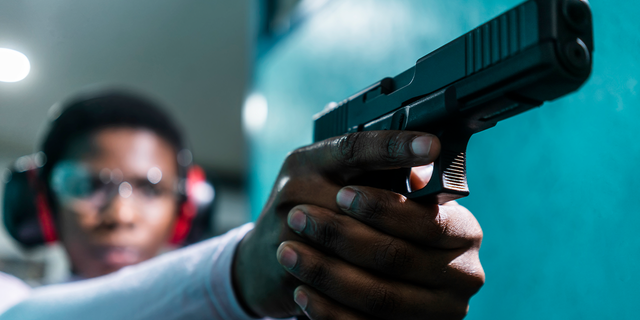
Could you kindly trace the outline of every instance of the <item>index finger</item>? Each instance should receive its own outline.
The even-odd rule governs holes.
[[[335,138],[331,138],[296,151],[305,158],[307,163],[312,163],[323,172],[348,173],[367,171],[387,170],[425,165],[432,162],[438,157],[440,150],[440,142],[436,136],[420,132],[408,131],[368,131],[354,133]]]

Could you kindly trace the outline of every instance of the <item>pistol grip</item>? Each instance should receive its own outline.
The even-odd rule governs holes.
[[[405,196],[414,201],[426,203],[436,203],[441,204],[468,196],[469,192],[466,173],[466,148],[471,135],[461,130],[448,130],[439,135],[441,146],[440,156],[434,161],[432,177],[426,186],[422,189],[406,193]]]

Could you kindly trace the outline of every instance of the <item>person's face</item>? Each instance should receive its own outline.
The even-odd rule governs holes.
[[[52,187],[58,203],[58,223],[61,242],[68,252],[74,272],[83,277],[89,278],[103,275],[154,257],[166,243],[172,232],[177,214],[178,197],[176,192],[178,181],[176,153],[168,142],[148,130],[125,128],[102,129],[74,146],[69,157],[55,164],[52,173]]]

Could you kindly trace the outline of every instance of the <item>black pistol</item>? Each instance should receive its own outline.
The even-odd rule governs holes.
[[[440,204],[469,195],[466,174],[466,145],[473,134],[495,126],[497,122],[513,116],[577,90],[589,77],[592,65],[593,39],[592,17],[589,2],[577,0],[529,0],[438,49],[418,60],[415,66],[392,78],[385,78],[364,90],[337,104],[332,104],[314,118],[314,142],[354,132],[377,130],[408,130],[428,132],[438,136],[442,145],[440,157],[434,162],[432,179],[422,190],[411,190],[407,179],[411,168],[377,172],[368,185],[379,186],[402,194],[414,200]]]

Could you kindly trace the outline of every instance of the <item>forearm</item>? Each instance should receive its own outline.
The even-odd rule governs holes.
[[[222,236],[170,253],[140,264],[103,277],[68,284],[48,286],[35,290],[29,297],[0,316],[1,320],[10,319],[87,319],[179,319],[205,318],[212,319],[250,319],[239,306],[235,298],[231,284],[230,268],[235,248],[246,232],[251,229],[252,225],[245,225]]]

